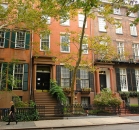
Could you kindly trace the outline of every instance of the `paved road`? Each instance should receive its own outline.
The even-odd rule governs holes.
[[[55,130],[139,130],[139,123],[135,124],[130,124],[116,125],[111,125],[97,126],[86,127],[82,127],[68,128],[54,129]]]

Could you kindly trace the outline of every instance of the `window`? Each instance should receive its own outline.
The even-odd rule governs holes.
[[[46,35],[42,37],[41,36],[40,45],[40,49],[43,51],[49,50],[50,48],[50,35]]]
[[[69,26],[70,24],[70,20],[69,19],[65,21],[62,19],[61,18],[60,23],[61,25],[65,26]]]
[[[88,54],[88,44],[82,44],[83,55],[84,54]]]
[[[123,31],[122,31],[122,25],[121,25],[121,21],[119,21],[117,19],[118,25],[117,24],[115,26],[116,26],[116,32],[117,34],[123,34]],[[119,25],[120,24],[120,25]],[[121,25],[121,26],[120,26]]]
[[[84,17],[86,17],[82,14],[78,14],[78,17],[79,27],[83,27]],[[86,23],[85,28],[87,28],[87,21]]]
[[[132,44],[133,56],[135,60],[139,59],[139,44]]]
[[[84,69],[80,69],[80,78],[81,88],[83,88],[86,87],[84,88],[88,87],[89,89],[89,76],[88,71]]]
[[[24,71],[23,66],[24,68],[23,64],[14,64],[14,73],[13,71],[14,76],[14,80],[13,83],[14,81],[13,85],[14,83],[13,89],[20,90],[22,90],[23,84],[23,73]]]
[[[128,91],[127,78],[126,69],[124,68],[120,68],[120,79],[121,91]]]
[[[106,32],[106,23],[104,18],[98,18],[99,27],[99,31],[104,32]]]
[[[51,17],[47,16],[48,15],[44,15],[41,17],[43,18],[41,19],[46,21],[46,24],[50,24],[51,20]]]
[[[0,31],[0,47],[4,47],[5,39],[5,32],[4,31]]]
[[[139,69],[135,69],[135,73],[136,83],[137,91],[139,91]]]
[[[70,45],[69,36],[67,35],[61,35],[60,38],[61,48],[61,52],[70,52]]]
[[[137,30],[135,25],[133,24],[131,25],[130,26],[130,32],[132,36],[137,36]]]
[[[119,58],[118,56],[118,60],[123,60],[124,58],[124,43],[120,42],[119,42],[117,46],[118,54]]]
[[[135,17],[135,14],[132,12],[127,16],[131,17]]]
[[[18,32],[16,32],[15,46],[17,48],[25,48],[25,42],[26,36],[26,32],[22,31]]]
[[[121,14],[120,9],[121,8],[114,8],[113,11],[114,14]]]
[[[2,88],[2,63],[0,63],[0,91]]]
[[[84,107],[89,105],[90,104],[89,101],[89,97],[81,97],[81,103]]]
[[[69,69],[63,66],[61,66],[61,87],[70,87],[70,73]]]
[[[104,10],[104,6],[103,5],[99,5],[98,10],[100,12],[102,12]]]

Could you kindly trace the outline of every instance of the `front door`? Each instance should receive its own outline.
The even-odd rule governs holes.
[[[100,90],[101,90],[107,87],[106,84],[106,74],[105,73],[103,74],[99,74],[100,82]]]
[[[36,81],[36,89],[39,90],[43,90],[41,91],[45,90],[49,90],[50,86],[50,73],[47,73],[37,72]]]

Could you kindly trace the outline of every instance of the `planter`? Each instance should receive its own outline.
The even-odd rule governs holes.
[[[91,92],[89,91],[81,91],[82,94],[89,94]]]

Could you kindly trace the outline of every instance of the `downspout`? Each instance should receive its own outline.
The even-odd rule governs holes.
[[[33,38],[34,34],[33,36],[33,31],[31,31],[31,38],[30,51],[30,100],[32,100],[32,95],[33,97],[33,101],[34,99],[34,97],[32,85],[32,52],[33,48],[32,50],[33,46]]]

